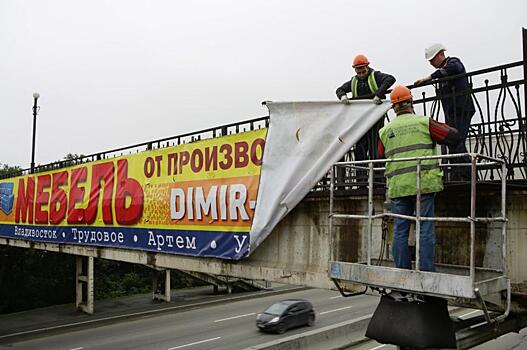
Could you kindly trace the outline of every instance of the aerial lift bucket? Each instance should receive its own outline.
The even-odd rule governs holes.
[[[373,205],[373,175],[375,170],[384,170],[384,168],[374,168],[374,164],[391,160],[379,160],[337,163],[334,167],[343,166],[360,168],[369,172],[368,199],[368,215],[340,214],[334,213],[334,168],[331,169],[329,231],[333,235],[333,219],[356,219],[367,220],[367,256],[365,262],[352,262],[330,261],[329,274],[339,288],[339,281],[359,283],[384,294],[368,328],[368,336],[381,342],[412,347],[455,347],[455,334],[453,325],[448,315],[447,300],[454,305],[463,305],[482,309],[488,324],[496,324],[504,320],[508,315],[510,308],[510,281],[507,277],[506,270],[507,253],[506,244],[506,167],[504,161],[476,154],[468,154],[471,158],[471,184],[470,188],[471,206],[469,217],[434,217],[406,216],[386,212],[375,215]],[[470,266],[436,266],[437,272],[420,271],[419,253],[415,259],[415,270],[395,268],[392,262],[373,259],[372,245],[373,241],[373,221],[387,216],[404,218],[416,222],[416,251],[419,251],[420,222],[425,221],[448,222],[464,222],[470,225]],[[497,217],[476,217],[475,207],[477,170],[477,166],[494,167],[501,171],[501,211]],[[501,225],[501,266],[494,268],[475,267],[475,226],[477,222],[491,223]],[[504,313],[495,317],[488,311],[485,297],[496,294],[501,296],[506,295],[505,301],[500,307]],[[425,159],[438,158],[450,158],[464,155],[442,155],[442,156],[407,158],[401,160],[415,160],[417,164],[417,174],[419,174],[421,161]],[[396,291],[408,294],[409,298],[393,298],[387,291]],[[420,199],[420,176],[417,176],[417,203]]]

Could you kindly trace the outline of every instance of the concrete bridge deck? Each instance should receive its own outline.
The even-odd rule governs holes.
[[[237,261],[108,248],[61,244],[53,244],[0,238],[0,244],[12,246],[45,250],[88,257],[100,258],[146,265],[157,268],[186,270],[212,274],[322,288],[335,288],[328,273],[330,259],[346,262],[363,261],[366,253],[366,243],[361,238],[367,229],[366,224],[356,220],[341,220],[335,224],[335,237],[329,236],[329,202],[328,197],[310,194],[274,230],[272,234],[247,258]],[[524,199],[527,191],[520,187],[511,187],[508,191],[507,202],[509,222],[507,226],[508,274],[512,282],[514,292],[523,291],[527,281],[527,271],[523,268],[527,262],[527,206]],[[467,265],[463,236],[468,232],[463,223],[436,224],[436,262],[457,265]],[[446,188],[436,199],[436,212],[440,215],[459,215],[468,209],[468,185],[453,185]],[[476,247],[476,265],[483,267],[493,263],[499,254],[493,251],[499,234],[489,224],[478,224]],[[366,193],[359,189],[339,195],[335,201],[336,211],[363,214],[367,213]],[[478,192],[478,216],[484,216],[499,209],[495,199],[497,189],[490,185]],[[374,224],[374,242],[378,241],[378,249],[374,250],[374,256],[380,251],[381,221]],[[377,190],[374,199],[376,209],[382,211],[384,196],[382,189]]]

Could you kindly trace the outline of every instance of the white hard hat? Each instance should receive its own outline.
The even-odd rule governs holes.
[[[431,60],[440,52],[446,50],[446,48],[443,44],[437,43],[430,46],[425,49],[425,56],[426,60],[430,61]]]

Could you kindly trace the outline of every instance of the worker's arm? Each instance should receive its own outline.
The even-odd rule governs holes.
[[[454,57],[451,57],[447,58],[446,64],[442,67],[438,69],[433,73],[431,74],[431,78],[434,79],[465,73],[465,68],[461,61],[458,58]]]
[[[455,145],[459,143],[462,139],[460,134],[457,129],[451,127],[444,123],[439,122],[431,118],[430,117],[429,124],[429,131],[432,139],[441,144]],[[384,146],[380,138],[378,141],[377,152],[379,158],[385,158],[385,151]]]
[[[342,96],[346,95],[346,94],[351,92],[351,80],[347,82],[346,82],[338,88],[337,87],[336,94],[338,99],[340,100]]]
[[[386,97],[386,93],[389,88],[394,84],[396,80],[395,77],[389,74],[380,72],[381,71],[375,71],[374,74],[375,74],[375,78],[379,88],[375,93],[375,96],[379,96],[378,97],[383,99]]]
[[[444,123],[439,122],[431,118],[430,117],[429,126],[429,131],[432,138],[434,140],[441,144],[445,144],[454,146],[461,142],[462,138],[460,134],[457,129],[451,127]]]

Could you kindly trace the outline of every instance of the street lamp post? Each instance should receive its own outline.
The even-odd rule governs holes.
[[[31,167],[31,173],[34,173],[35,162],[34,161],[35,155],[35,151],[36,131],[36,119],[38,112],[39,108],[37,104],[38,98],[39,100],[40,95],[38,92],[34,92],[36,93],[33,93],[34,102],[33,109],[33,127],[32,146]]]

